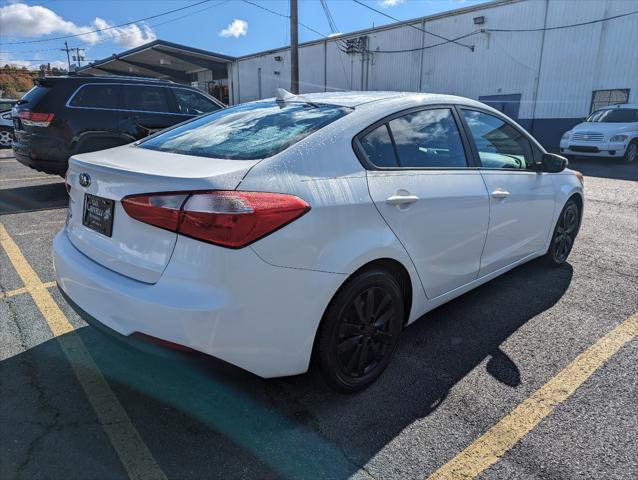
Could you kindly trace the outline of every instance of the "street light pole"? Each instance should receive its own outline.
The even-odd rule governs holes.
[[[291,43],[291,93],[295,94],[299,94],[299,64],[298,41],[298,4],[297,0],[290,0],[290,21]]]

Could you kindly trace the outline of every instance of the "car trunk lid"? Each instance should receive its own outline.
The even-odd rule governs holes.
[[[67,232],[72,243],[83,253],[96,262],[120,274],[147,283],[154,283],[159,280],[171,256],[177,237],[176,233],[143,223],[130,217],[122,206],[121,201],[124,197],[136,194],[166,192],[184,192],[208,190],[234,190],[248,171],[258,161],[221,160],[148,150],[129,145],[98,152],[71,157],[66,181],[70,188],[69,216],[67,222]]]

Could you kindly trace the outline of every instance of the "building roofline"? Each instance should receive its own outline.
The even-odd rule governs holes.
[[[301,43],[300,42],[299,47],[311,46],[328,42],[342,40],[371,33],[398,28],[406,24],[415,24],[463,14],[508,4],[518,3],[525,0],[493,0],[485,3],[454,9],[426,16],[419,17],[370,28],[345,33],[332,37],[326,37]],[[280,47],[266,50],[236,57],[235,60],[243,60],[264,55],[290,49],[290,45]]]
[[[231,56],[220,54],[205,50],[179,44],[163,40],[158,39],[139,46],[105,58],[97,60],[85,66],[78,68],[77,71],[80,71],[91,68],[99,68],[99,66],[149,49],[153,49],[155,47],[164,47],[168,49],[179,50],[195,55],[208,57],[212,60],[225,63],[233,62],[236,58]]]

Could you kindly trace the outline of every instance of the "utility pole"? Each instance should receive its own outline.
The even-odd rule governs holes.
[[[83,54],[84,54],[84,50],[82,50],[82,56],[80,53],[81,49],[79,48],[80,47],[76,48],[76,58],[78,65],[78,67],[81,67],[81,60],[83,60],[84,59]]]
[[[65,48],[61,49],[61,50],[66,52],[68,65],[68,70],[70,73],[71,69],[71,65],[70,56],[69,52],[73,50],[74,49],[69,48],[68,45],[67,41],[64,42]]]
[[[290,0],[290,21],[291,43],[291,93],[295,94],[299,94],[299,64],[298,41],[298,4],[297,0]]]

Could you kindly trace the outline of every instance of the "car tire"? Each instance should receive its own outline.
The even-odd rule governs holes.
[[[13,130],[8,127],[0,126],[0,148],[11,148],[14,137]]]
[[[403,324],[405,307],[402,289],[396,278],[389,271],[379,268],[370,268],[359,273],[347,281],[335,296],[326,310],[319,330],[315,355],[322,376],[328,385],[339,392],[352,393],[366,388],[378,378],[389,363],[396,349]]]
[[[565,263],[571,251],[580,226],[580,209],[578,203],[572,197],[565,205],[562,210],[554,230],[549,248],[544,258],[547,264],[551,266],[558,267]]]
[[[635,161],[638,157],[638,140],[634,139],[628,145],[623,158],[623,163],[631,163]]]

